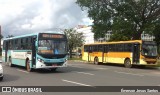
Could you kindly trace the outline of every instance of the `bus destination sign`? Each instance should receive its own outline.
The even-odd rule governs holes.
[[[42,34],[42,38],[63,38],[63,35],[57,34]]]

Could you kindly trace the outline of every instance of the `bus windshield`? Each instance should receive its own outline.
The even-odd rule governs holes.
[[[39,40],[38,45],[39,43],[38,49],[38,53],[43,54],[66,54],[67,52],[67,48],[66,41],[62,41],[58,40],[59,41],[55,40]]]
[[[142,54],[146,56],[157,56],[157,46],[152,44],[143,44],[142,49]]]

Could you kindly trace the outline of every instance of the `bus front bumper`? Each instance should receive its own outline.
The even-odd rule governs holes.
[[[54,68],[67,67],[68,62],[66,60],[63,64],[62,62],[62,65],[54,64],[50,66],[49,66],[46,64],[42,62],[39,62],[39,60],[36,64],[36,69],[47,68]]]

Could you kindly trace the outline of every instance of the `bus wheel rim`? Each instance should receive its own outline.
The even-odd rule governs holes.
[[[95,58],[95,62],[93,63],[98,64],[98,58]]]
[[[128,67],[131,67],[131,63],[128,59],[125,64],[127,68]]]
[[[11,68],[12,64],[11,59],[9,57],[9,62],[8,64]]]

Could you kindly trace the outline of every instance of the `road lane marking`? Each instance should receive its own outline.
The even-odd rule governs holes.
[[[101,67],[99,68],[95,67],[97,68],[90,66],[92,67],[88,66],[90,67],[84,67],[83,65],[83,67],[79,65],[80,66],[76,65],[69,65],[70,67],[81,68],[91,69],[98,70],[106,70],[110,68],[101,68]]]
[[[72,81],[67,80],[63,79],[62,80],[62,81],[75,84],[83,86],[86,86],[93,87],[93,86],[81,83]]]
[[[30,73],[29,72],[24,70],[18,69],[17,68],[18,71],[26,73]]]
[[[84,68],[79,66],[70,65],[70,67],[82,68]]]
[[[129,73],[116,71],[114,72],[123,74],[134,75],[139,76],[143,76],[145,75],[137,74]]]
[[[95,74],[83,72],[76,72],[79,73],[89,75],[93,75]]]
[[[105,70],[109,68],[107,68],[94,68],[96,69]]]

